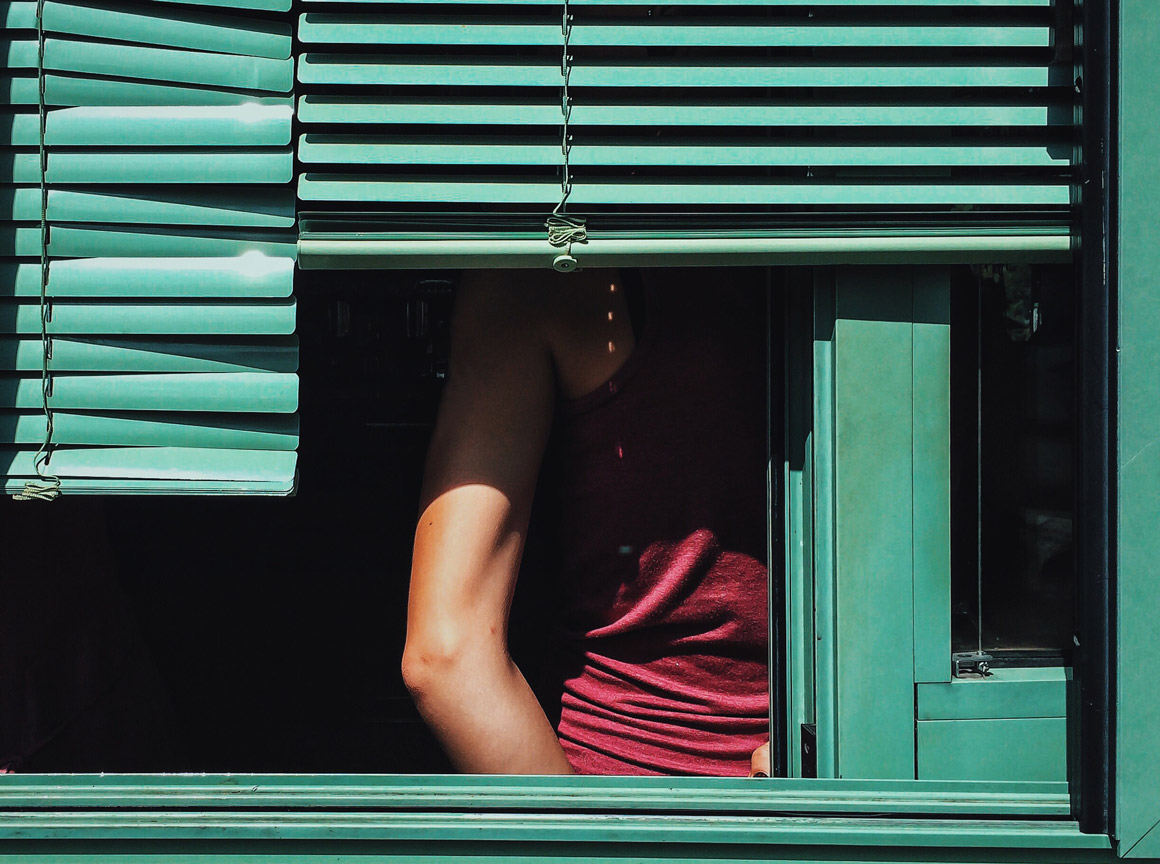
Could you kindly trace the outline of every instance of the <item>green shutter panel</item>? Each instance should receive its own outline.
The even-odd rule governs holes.
[[[293,290],[297,234],[293,180],[290,0],[223,2],[78,3],[47,1],[43,7],[43,64],[38,46],[37,2],[6,3],[6,174],[0,180],[0,242],[0,467],[7,491],[14,494],[37,475],[33,460],[48,431],[42,384],[43,328],[47,335],[52,439],[47,471],[60,479],[62,492],[289,493],[294,487],[298,433],[298,357]],[[46,316],[42,326],[41,209],[47,219]],[[41,141],[39,82],[42,76],[46,115]],[[42,201],[40,153],[44,145],[46,195]]]
[[[892,255],[903,249],[952,257],[1003,253],[1067,257],[1072,184],[1073,88],[1060,37],[1070,39],[1050,0],[835,0],[805,4],[786,0],[688,0],[652,7],[616,0],[569,0],[568,4],[452,2],[304,2],[297,24],[299,96],[303,266],[332,266],[359,256],[378,266],[415,266],[425,259],[472,265],[551,262],[542,222],[561,200],[565,158],[571,183],[566,212],[587,219],[588,244],[575,243],[573,253],[589,263],[655,262],[716,251],[723,260],[758,260],[775,247],[833,261],[836,254]]]

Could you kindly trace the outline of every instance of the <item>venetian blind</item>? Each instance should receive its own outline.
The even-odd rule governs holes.
[[[248,493],[286,494],[293,489],[298,435],[294,278],[296,229],[292,145],[292,29],[286,19],[290,0],[124,4],[50,1],[5,3],[4,150],[0,263],[0,468],[8,492],[16,492],[37,473],[32,462],[47,433],[41,371],[47,353],[47,401],[53,425],[46,472],[59,478],[63,492]],[[40,263],[42,203],[47,223],[46,269]],[[41,150],[47,194],[42,200]]]
[[[714,247],[740,263],[764,241],[786,240],[828,256],[855,248],[909,250],[915,253],[1066,251],[1072,188],[1073,92],[1066,19],[1050,0],[731,0],[676,0],[659,6],[616,0],[534,2],[303,0],[298,18],[301,138],[298,193],[304,213],[303,266],[334,266],[346,255],[371,254],[377,266],[416,266],[433,257],[468,266],[550,262],[541,224],[566,195],[565,213],[585,219],[589,243],[573,243],[574,254],[593,263],[613,263],[619,251],[645,263],[662,263]]]

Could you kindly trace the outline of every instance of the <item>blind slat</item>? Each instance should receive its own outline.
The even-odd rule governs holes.
[[[294,374],[237,372],[233,373],[213,373],[89,375],[54,375],[52,394],[49,401],[51,408],[105,411],[168,411],[270,413],[292,413],[297,410],[298,380]],[[37,377],[0,378],[0,404],[19,409],[40,409],[42,402],[41,379]]]
[[[576,87],[656,87],[689,88],[738,87],[848,88],[919,87],[958,88],[966,87],[1043,88],[1051,84],[1048,66],[987,62],[972,64],[951,62],[945,65],[881,63],[822,64],[809,59],[797,64],[772,61],[728,62],[710,66],[687,61],[642,60],[633,62],[574,63],[569,82]],[[506,57],[449,59],[351,54],[323,54],[307,52],[299,58],[298,79],[305,84],[464,86],[535,86],[560,88],[560,64],[549,59]]]
[[[574,106],[569,118],[569,125],[622,125],[645,124],[680,126],[787,126],[808,127],[835,126],[957,126],[1017,126],[1040,127],[1071,122],[1053,114],[1047,105],[913,104],[779,104],[767,102],[706,103],[630,101],[623,104],[594,104],[585,102]],[[561,122],[558,100],[516,101],[500,99],[452,102],[416,99],[410,102],[393,102],[351,98],[301,97],[297,114],[302,123],[348,124],[557,125]]]
[[[53,336],[52,368],[56,372],[239,372],[243,371],[296,372],[298,367],[298,341],[293,336],[243,342],[214,340],[154,340],[138,336],[116,339],[85,337]],[[0,337],[0,357],[6,369],[21,372],[40,371],[42,347],[39,338]]]
[[[291,28],[286,25],[221,15],[159,7],[124,4],[80,5],[47,0],[44,5],[44,24],[47,31],[77,35],[92,39],[105,39],[118,42],[133,42],[285,60],[290,54],[292,41]],[[14,6],[29,5],[35,28],[35,2],[10,4]]]
[[[572,29],[569,44],[575,47],[646,46],[673,47],[862,47],[983,48],[1006,47],[1043,48],[1051,46],[1051,30],[1044,26],[969,26],[949,24],[938,26],[848,26],[769,24],[754,21],[732,24],[711,19],[699,19],[694,26],[606,22],[577,22]],[[438,17],[363,15],[356,17],[342,14],[305,12],[300,18],[298,34],[302,42],[367,45],[418,45],[560,46],[564,42],[558,21],[518,21],[510,17],[445,19]]]
[[[135,194],[116,187],[93,187],[92,192],[55,188],[49,190],[47,213],[50,221],[210,225],[282,228],[293,228],[296,218],[293,198],[282,189],[235,187],[225,187],[206,192],[168,192],[147,188]],[[41,208],[40,190],[36,187],[12,187],[0,191],[0,210],[15,220],[39,221]]]
[[[289,58],[277,59],[144,46],[51,39],[46,42],[45,67],[53,71],[172,82],[280,92],[290,91],[293,81],[293,61]]]
[[[246,450],[294,450],[298,443],[298,420],[292,415],[175,414],[167,415],[98,414],[61,411],[53,414],[53,440],[60,445],[216,448],[232,448]],[[44,440],[46,421],[42,413],[8,413],[0,413],[0,444],[36,445]]]
[[[570,164],[576,167],[628,165],[647,166],[843,166],[1067,166],[1071,149],[1050,152],[1042,143],[1004,146],[965,143],[961,146],[888,144],[879,146],[851,143],[828,145],[804,142],[788,145],[737,142],[711,145],[659,141],[655,143],[575,144],[570,151]],[[547,137],[531,143],[499,137],[481,141],[456,142],[452,139],[382,140],[366,136],[325,136],[304,134],[298,153],[302,162],[365,165],[558,165],[560,144]]]
[[[210,301],[135,303],[118,300],[99,302],[61,300],[53,302],[47,329],[50,334],[134,335],[138,334],[267,335],[291,335],[295,328],[295,301],[288,298],[251,302],[241,301],[217,303]],[[41,328],[39,303],[2,303],[0,307],[0,333],[38,334]]]
[[[718,182],[691,183],[676,177],[669,182],[615,181],[587,178],[584,183],[574,185],[568,202],[573,205],[632,204],[667,204],[676,200],[688,204],[723,205],[809,205],[864,206],[885,203],[940,206],[999,204],[1066,207],[1071,195],[1067,185],[1046,183],[974,184],[897,182],[856,184],[831,182],[803,183],[754,182],[743,184]],[[337,201],[469,204],[475,202],[550,206],[559,200],[559,183],[495,179],[446,180],[441,178],[365,179],[307,173],[299,177],[299,197],[306,201]]]
[[[150,447],[146,448],[57,448],[50,462],[51,470],[60,476],[64,493],[237,494],[286,494],[293,489],[296,461],[294,452]],[[9,494],[19,491],[25,479],[37,477],[33,462],[35,449],[0,448],[0,472],[10,477],[4,491]]]

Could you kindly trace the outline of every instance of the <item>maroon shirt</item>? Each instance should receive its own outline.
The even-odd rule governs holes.
[[[751,286],[666,286],[646,289],[646,323],[637,346],[621,369],[597,391],[565,405],[553,433],[552,467],[558,476],[564,634],[568,662],[558,735],[577,773],[745,775],[752,751],[768,739],[765,294]]]

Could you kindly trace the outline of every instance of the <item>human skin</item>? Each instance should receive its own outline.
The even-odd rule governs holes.
[[[450,370],[428,456],[413,555],[403,676],[420,712],[458,770],[471,773],[566,774],[572,771],[552,726],[508,650],[509,615],[538,477],[558,398],[574,399],[604,384],[634,349],[633,334],[615,271],[592,270],[567,275],[503,271],[468,275],[459,289],[452,324]],[[768,746],[754,754],[754,771],[768,763]]]

